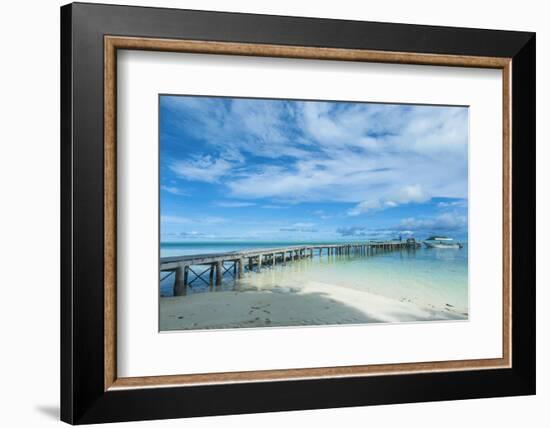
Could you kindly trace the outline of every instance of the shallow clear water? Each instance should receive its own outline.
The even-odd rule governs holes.
[[[231,274],[232,268],[225,274],[221,287],[212,287],[200,280],[194,281],[187,293],[223,290],[237,290],[278,288],[282,289],[299,288],[309,281],[322,282],[366,291],[399,300],[413,302],[419,305],[440,308],[450,305],[460,312],[468,313],[468,245],[461,249],[431,249],[401,250],[377,253],[365,256],[322,256],[289,262],[285,265],[264,266],[261,272],[246,273],[243,279],[235,281]],[[161,244],[161,257],[183,255],[215,253],[253,248],[271,248],[305,244],[288,242],[240,243],[179,243]],[[172,296],[174,274],[161,281],[160,291],[162,296]],[[197,266],[193,268],[199,275],[206,267]],[[191,273],[190,282],[195,277]],[[165,276],[163,271],[161,278]]]

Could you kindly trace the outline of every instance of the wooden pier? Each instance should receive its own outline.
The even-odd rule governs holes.
[[[202,281],[206,284],[220,286],[225,273],[229,273],[234,279],[242,278],[245,272],[259,271],[265,266],[284,265],[293,261],[306,258],[320,257],[324,255],[328,257],[349,256],[367,256],[382,252],[406,249],[415,249],[421,246],[413,239],[386,241],[376,241],[333,244],[306,245],[275,248],[262,248],[240,251],[210,254],[170,257],[161,258],[160,265],[160,272],[169,272],[165,277],[175,273],[174,290],[174,296],[185,295],[188,286],[197,281]],[[189,280],[190,273],[194,274],[194,278]]]

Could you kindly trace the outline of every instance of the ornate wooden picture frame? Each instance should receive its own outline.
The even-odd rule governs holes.
[[[334,407],[530,394],[535,393],[535,35],[530,33],[301,18],[84,4],[76,3],[61,8],[61,81],[62,233],[61,354],[62,420],[73,424]],[[117,377],[117,274],[117,143],[117,50],[135,50],[347,61],[488,68],[502,70],[502,98],[503,160],[490,160],[503,163],[503,215],[502,358],[254,371],[142,377]]]

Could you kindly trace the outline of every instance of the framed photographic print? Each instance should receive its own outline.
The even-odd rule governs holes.
[[[74,424],[535,394],[535,35],[531,33],[75,3],[61,8],[62,291],[61,296],[62,420]]]

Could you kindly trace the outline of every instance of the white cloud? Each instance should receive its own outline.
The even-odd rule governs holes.
[[[467,208],[468,205],[467,200],[460,200],[456,201],[443,201],[438,203],[437,206],[440,208]]]
[[[428,200],[429,198],[424,190],[420,184],[416,184],[414,185],[407,185],[399,189],[394,195],[390,196],[390,202],[397,204],[402,204],[406,203],[415,202],[419,203]]]
[[[333,218],[333,216],[328,214],[323,210],[314,210],[312,214],[319,217],[322,220],[327,220]]]
[[[233,201],[221,201],[216,203],[216,205],[221,207],[228,208],[238,208],[254,206],[257,204],[253,202]]]
[[[193,222],[189,219],[184,217],[169,215],[162,215],[161,218],[161,223],[172,224],[188,224]]]
[[[226,221],[226,219],[219,217],[210,216],[200,219],[196,220],[197,223],[202,224],[216,224],[225,223]]]
[[[297,222],[292,225],[292,227],[299,228],[309,228],[315,226],[315,223],[307,222]]]
[[[467,226],[467,220],[466,216],[453,214],[449,213],[445,213],[433,218],[425,218],[421,219],[413,218],[406,218],[401,221],[400,226],[407,229],[415,231],[433,231],[450,230],[448,231],[463,229]]]
[[[261,208],[270,209],[283,209],[287,208],[287,207],[279,205],[269,204],[265,204],[261,206]]]
[[[281,228],[279,230],[283,232],[305,232],[314,233],[319,231],[315,228],[314,229],[315,223],[307,222],[297,222],[290,226]]]
[[[162,215],[160,219],[161,223],[168,224],[189,224],[187,225],[207,224],[207,225],[224,223],[226,221],[224,218],[212,216],[197,219],[193,219],[175,215]]]
[[[205,235],[206,234],[196,231],[193,231],[189,232],[180,232],[178,235],[182,237],[201,237]]]
[[[161,190],[162,190],[175,195],[186,196],[190,195],[189,194],[189,193],[178,187],[172,186],[161,185]]]
[[[430,199],[429,195],[423,189],[421,185],[416,184],[414,185],[407,185],[397,189],[395,192],[389,194],[387,199],[382,198],[380,199],[373,199],[364,201],[358,204],[353,208],[347,211],[349,216],[356,216],[362,214],[387,208],[392,208],[402,204],[417,203],[425,202]]]
[[[196,157],[192,160],[180,161],[176,161],[170,165],[170,169],[180,177],[192,181],[201,181],[211,183],[217,182],[222,177],[230,172],[234,165],[226,160],[221,158],[216,159],[209,155],[206,155],[201,157]]]
[[[376,199],[374,200],[368,200],[361,202],[354,207],[348,211],[348,215],[355,216],[372,211],[379,210],[382,206],[381,201]]]
[[[412,235],[414,232],[407,230],[401,230],[400,228],[390,229],[374,229],[361,226],[353,226],[349,227],[339,227],[336,231],[340,236],[345,237],[359,238],[376,239],[388,239],[397,237],[399,235]]]

